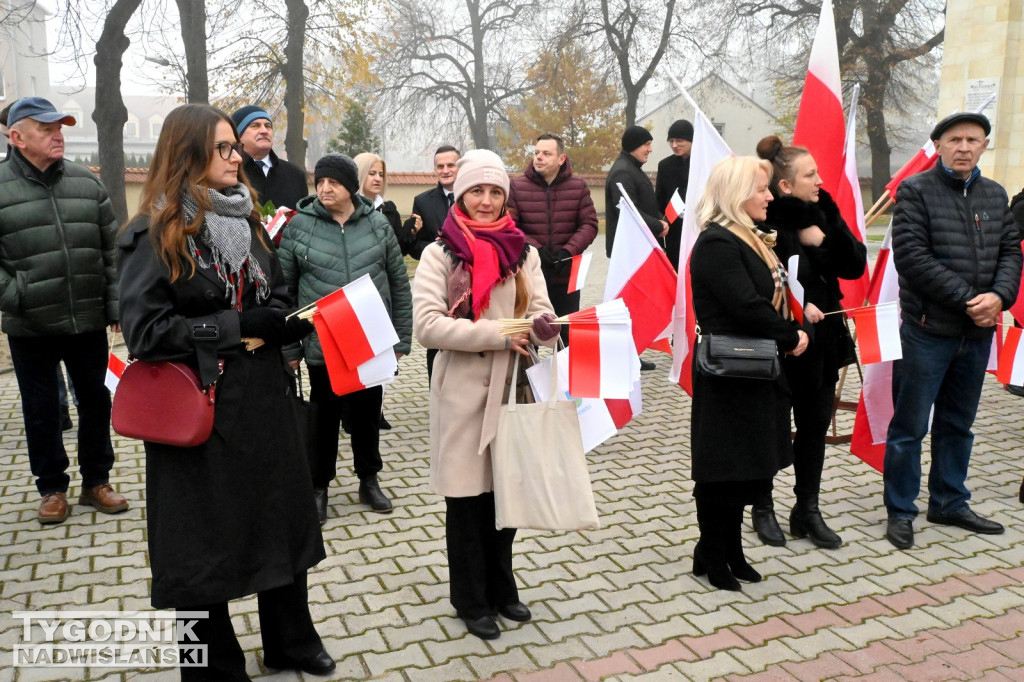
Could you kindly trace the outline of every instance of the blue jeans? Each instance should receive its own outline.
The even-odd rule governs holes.
[[[110,436],[111,397],[104,383],[109,352],[105,330],[74,335],[31,337],[8,337],[12,361],[20,390],[30,464],[40,495],[68,491],[70,478],[66,472],[70,463],[64,447],[58,399],[57,373],[59,364],[62,360],[74,385],[79,402],[78,458],[83,488],[90,488],[107,482],[115,459]]]
[[[974,437],[971,428],[977,412],[991,346],[991,334],[979,340],[933,335],[910,323],[901,325],[903,359],[894,366],[894,415],[889,427],[884,462],[884,501],[890,518],[914,518],[918,512],[915,501],[920,490],[922,441],[928,430],[928,418],[933,406],[928,512],[943,515],[963,510],[970,498],[965,482]]]

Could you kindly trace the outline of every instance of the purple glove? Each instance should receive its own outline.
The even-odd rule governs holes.
[[[532,330],[533,334],[540,340],[545,341],[553,338],[558,335],[560,330],[559,326],[551,324],[551,321],[555,319],[555,315],[551,313],[545,313],[533,319]]]

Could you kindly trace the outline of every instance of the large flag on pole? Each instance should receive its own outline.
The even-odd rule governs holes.
[[[906,164],[897,171],[886,186],[886,190],[890,196],[895,198],[898,186],[905,179],[910,176],[929,169],[933,166],[938,155],[933,141],[929,139]]]
[[[864,211],[856,159],[856,121],[859,85],[856,85],[853,90],[847,123],[844,154],[844,169],[835,196],[835,200],[842,216],[851,231],[861,243],[866,243],[866,226],[864,220]],[[865,302],[870,282],[868,267],[866,263],[860,278],[854,280],[840,279],[839,283],[846,306],[860,306]]]
[[[684,95],[694,107],[694,135],[691,152],[689,177],[685,203],[689,210],[684,211],[679,259],[681,268],[676,284],[674,316],[672,321],[673,349],[673,363],[670,374],[670,380],[679,384],[687,393],[692,395],[692,361],[691,354],[696,337],[689,269],[689,259],[693,246],[700,231],[696,217],[696,209],[703,194],[712,169],[722,160],[732,155],[732,151],[719,134],[711,122],[689,97],[687,93],[676,83]]]
[[[794,131],[793,144],[806,147],[815,159],[825,190],[835,197],[843,171],[843,144],[845,129],[841,93],[840,71],[834,18],[831,0],[823,0],[819,22],[811,51],[808,69]]]

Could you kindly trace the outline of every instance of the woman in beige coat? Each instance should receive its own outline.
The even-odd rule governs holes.
[[[489,150],[472,150],[462,157],[454,187],[455,203],[444,223],[440,239],[424,249],[413,283],[414,333],[424,346],[441,350],[435,359],[430,398],[431,488],[446,498],[446,538],[449,563],[451,603],[471,633],[485,640],[500,636],[494,613],[521,623],[532,618],[528,607],[520,601],[512,569],[512,546],[516,529],[495,530],[490,444],[496,435],[499,409],[506,402],[511,385],[512,351],[526,355],[532,343],[553,343],[558,333],[537,254],[504,209],[510,181],[499,157]],[[498,318],[534,319],[532,331],[506,338],[499,334]]]

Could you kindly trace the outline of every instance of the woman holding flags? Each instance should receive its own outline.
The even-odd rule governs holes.
[[[839,369],[852,361],[854,350],[852,341],[841,314],[825,315],[842,309],[839,279],[857,279],[866,267],[866,247],[849,230],[831,196],[823,188],[814,158],[803,147],[785,146],[779,137],[772,135],[762,139],[757,146],[757,155],[771,163],[774,171],[770,185],[774,199],[767,209],[767,224],[779,234],[775,251],[783,265],[788,265],[792,256],[798,256],[798,272],[788,272],[789,278],[798,280],[804,291],[804,327],[811,335],[812,343],[807,352],[798,357],[786,357],[784,366],[791,389],[795,430],[793,449],[796,499],[790,515],[790,533],[797,538],[808,537],[817,547],[832,549],[842,546],[842,540],[824,521],[819,509],[819,493],[825,453],[825,437],[831,421]],[[775,517],[772,494],[770,489],[752,505],[752,520],[759,539],[767,545],[782,546],[786,541]]]
[[[172,111],[164,121],[143,192],[138,215],[123,227],[118,239],[120,320],[128,351],[139,360],[181,362],[195,369],[203,386],[216,381],[216,405],[213,430],[207,441],[193,448],[146,442],[146,502],[153,607],[209,614],[196,620],[194,644],[208,645],[208,667],[180,667],[182,680],[248,680],[245,656],[232,627],[227,601],[257,593],[265,666],[328,675],[335,667],[314,627],[307,604],[307,570],[325,557],[296,417],[280,348],[308,333],[312,325],[300,319],[286,320],[285,311],[291,304],[276,255],[254,209],[253,194],[241,171],[241,145],[228,114],[207,105],[187,104]]]
[[[784,374],[773,380],[702,375],[695,361],[699,351],[694,353],[693,390],[691,421],[692,474],[700,538],[694,551],[693,571],[696,576],[707,575],[711,584],[718,589],[740,591],[739,581],[759,582],[762,576],[745,561],[741,538],[743,508],[770,490],[773,476],[792,461],[789,420],[790,398]],[[780,352],[800,355],[808,348],[808,334],[790,317],[784,292],[785,271],[772,250],[775,235],[758,230],[772,196],[768,188],[772,165],[753,157],[729,157],[714,167],[696,212],[702,231],[694,244],[690,264],[694,308],[700,334],[732,334],[773,339]]]
[[[528,345],[544,342],[551,346],[558,334],[538,256],[505,210],[510,181],[500,158],[489,150],[471,150],[458,161],[458,173],[453,187],[455,203],[444,223],[440,239],[424,248],[413,286],[415,335],[425,347],[438,349],[430,389],[430,489],[445,496],[447,553],[449,562],[451,603],[471,634],[486,640],[501,636],[494,614],[522,623],[531,619],[530,609],[520,601],[512,566],[512,547],[516,529],[496,530],[490,447],[496,434],[499,409],[519,382],[511,376],[512,352],[528,355]],[[504,338],[499,332],[499,318],[533,319],[532,329]]]

